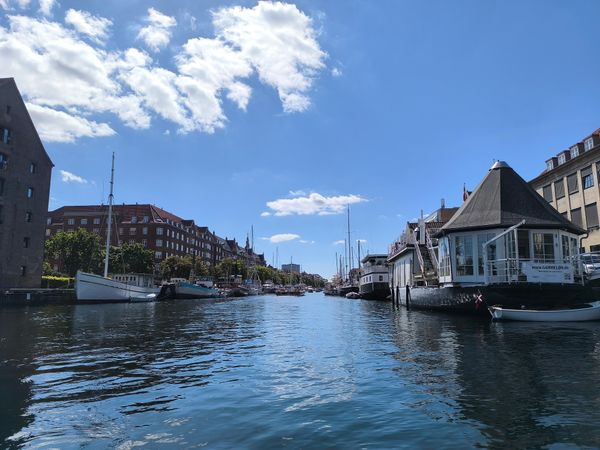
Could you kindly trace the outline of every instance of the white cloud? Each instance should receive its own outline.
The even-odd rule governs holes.
[[[332,245],[341,245],[345,244],[345,240],[337,240],[332,243]]]
[[[303,244],[313,244],[316,242],[313,240],[306,240],[300,239],[299,242]]]
[[[267,211],[263,212],[259,215],[262,217],[267,217],[271,216],[271,213],[269,212],[265,212]]]
[[[312,193],[307,196],[289,199],[285,198],[267,202],[267,206],[274,211],[274,216],[303,215],[324,215],[339,214],[343,213],[348,205],[367,201],[362,197],[355,194],[326,197],[318,193]]]
[[[297,191],[291,190],[289,191],[289,195],[294,197],[299,196],[303,196],[307,195],[305,191],[301,190],[295,190]]]
[[[342,76],[343,73],[341,69],[337,68],[333,68],[331,71],[331,75],[334,77],[338,77]]]
[[[108,124],[91,121],[79,116],[73,115],[46,107],[33,104],[27,104],[28,110],[39,134],[42,139],[51,142],[73,143],[78,137],[97,137],[110,136],[116,133]]]
[[[45,139],[72,143],[82,137],[108,136],[114,133],[108,114],[112,114],[129,128],[148,129],[154,117],[159,116],[177,125],[180,133],[197,131],[212,133],[226,126],[228,120],[221,104],[226,99],[242,110],[246,110],[253,90],[245,80],[256,74],[261,82],[276,89],[286,112],[303,111],[310,103],[308,93],[316,76],[324,67],[325,53],[320,49],[311,19],[293,5],[276,2],[260,2],[255,6],[222,8],[213,13],[214,37],[200,37],[188,40],[174,53],[175,69],[162,68],[146,51],[135,48],[120,49],[104,44],[110,37],[111,20],[73,9],[67,11],[64,23],[20,15],[6,15],[8,26],[0,26],[0,53],[4,62],[0,66],[0,77],[14,77],[28,103],[36,109],[38,123],[43,124],[51,115],[66,118],[65,122],[54,120],[51,127],[41,131]],[[153,50],[167,46],[176,20],[150,7],[146,21],[147,31],[140,30],[140,37]],[[50,16],[56,0],[39,0],[40,13]],[[16,0],[0,0],[0,7],[7,9],[17,6]],[[101,121],[94,117],[102,113]]]
[[[317,72],[325,67],[323,60],[327,55],[319,47],[311,19],[298,9],[295,5],[261,0],[254,8],[234,7],[224,8],[215,12],[213,19],[217,37],[229,43],[241,53],[255,68],[262,82],[273,87],[277,90],[285,112],[305,111],[311,103],[306,93],[312,85],[313,79]]]
[[[61,178],[63,182],[67,183],[74,182],[82,184],[87,184],[88,182],[87,180],[70,172],[64,170],[60,170]]]
[[[39,10],[42,14],[46,16],[50,16],[52,14],[52,10],[57,1],[54,0],[39,0]]]
[[[65,22],[73,27],[76,31],[91,38],[96,42],[100,43],[104,41],[108,36],[109,27],[113,24],[109,19],[95,16],[85,11],[80,11],[72,9],[69,9],[66,14],[65,18]]]
[[[147,17],[144,20],[149,24],[140,30],[137,37],[145,42],[148,47],[155,52],[157,52],[168,44],[171,38],[171,30],[177,23],[173,17],[168,16],[153,8],[149,8]]]
[[[276,234],[269,237],[264,237],[260,239],[264,240],[268,240],[272,243],[279,243],[283,242],[290,241],[300,238],[301,237],[297,234],[287,233],[284,233],[280,234]]]

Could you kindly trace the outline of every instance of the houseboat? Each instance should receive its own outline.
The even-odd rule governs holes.
[[[399,240],[392,245],[388,260],[390,271],[390,284],[394,300],[409,307],[449,311],[487,314],[487,307],[500,305],[505,308],[528,309],[571,306],[591,301],[592,291],[585,285],[579,254],[579,239],[586,231],[568,220],[554,209],[538,194],[505,162],[497,161],[486,176],[449,220],[431,221],[421,220],[413,227],[408,226]]]
[[[383,254],[366,255],[361,261],[362,266],[360,272],[359,293],[361,298],[372,300],[386,300],[390,295],[389,279],[387,265],[387,255]]]

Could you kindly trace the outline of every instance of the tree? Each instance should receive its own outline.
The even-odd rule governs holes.
[[[112,273],[153,273],[153,253],[149,250],[139,243],[131,244],[127,243],[119,247],[111,247],[109,258],[109,271]]]
[[[191,258],[187,257],[171,256],[161,262],[160,266],[163,278],[165,279],[176,278],[182,278],[189,279],[192,263]]]
[[[45,259],[51,266],[53,261],[57,263],[61,271],[73,278],[78,270],[94,273],[100,273],[102,258],[101,244],[98,236],[82,228],[79,228],[74,231],[68,232],[60,231],[45,242]]]
[[[216,269],[217,276],[222,277],[236,276],[239,275],[244,279],[247,277],[247,269],[243,262],[239,260],[235,260],[230,258],[227,258],[218,263]]]

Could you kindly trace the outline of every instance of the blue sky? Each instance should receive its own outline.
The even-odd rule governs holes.
[[[335,271],[335,254],[344,248],[333,243],[346,237],[344,204],[351,200],[352,240],[363,239],[370,252],[384,252],[409,219],[437,208],[442,197],[448,206],[460,205],[463,182],[473,189],[495,159],[504,159],[527,180],[542,172],[545,160],[600,127],[599,39],[595,28],[600,6],[596,1],[538,2],[357,0],[281,3],[246,1],[102,1],[0,0],[0,77],[14,77],[27,102],[54,165],[50,206],[98,203],[107,195],[111,151],[117,154],[115,194],[116,202],[150,202],[241,242],[254,224],[256,248],[270,260],[278,246],[280,263],[293,257],[303,268],[329,276]]]

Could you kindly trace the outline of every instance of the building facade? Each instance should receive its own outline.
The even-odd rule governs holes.
[[[45,150],[13,78],[0,79],[0,289],[40,287],[43,264],[44,240],[44,229],[47,215],[51,173],[53,164]]]
[[[151,204],[123,204],[113,206],[113,223],[110,240],[112,246],[119,246],[125,243],[139,243],[153,252],[156,268],[165,259],[171,256],[181,257],[191,255],[206,262],[208,265],[215,266],[225,258],[241,259],[247,265],[265,265],[264,255],[255,254],[251,248],[241,248],[235,240],[223,239],[219,237],[206,226],[198,226],[192,219],[185,219]],[[45,234],[47,239],[61,231],[74,231],[78,228],[83,228],[92,233],[99,235],[104,243],[106,239],[108,216],[108,205],[89,205],[85,206],[65,206],[48,213]],[[58,266],[58,262],[53,262],[54,270],[59,272],[63,269]]]
[[[600,238],[598,206],[600,202],[600,128],[579,142],[572,144],[569,148],[546,160],[546,168],[542,173],[528,183],[535,190],[561,214],[572,222],[588,231],[587,236],[582,237],[581,246],[583,251],[600,251]]]
[[[283,272],[288,273],[300,273],[300,265],[291,263],[289,264],[282,264],[281,269]]]

